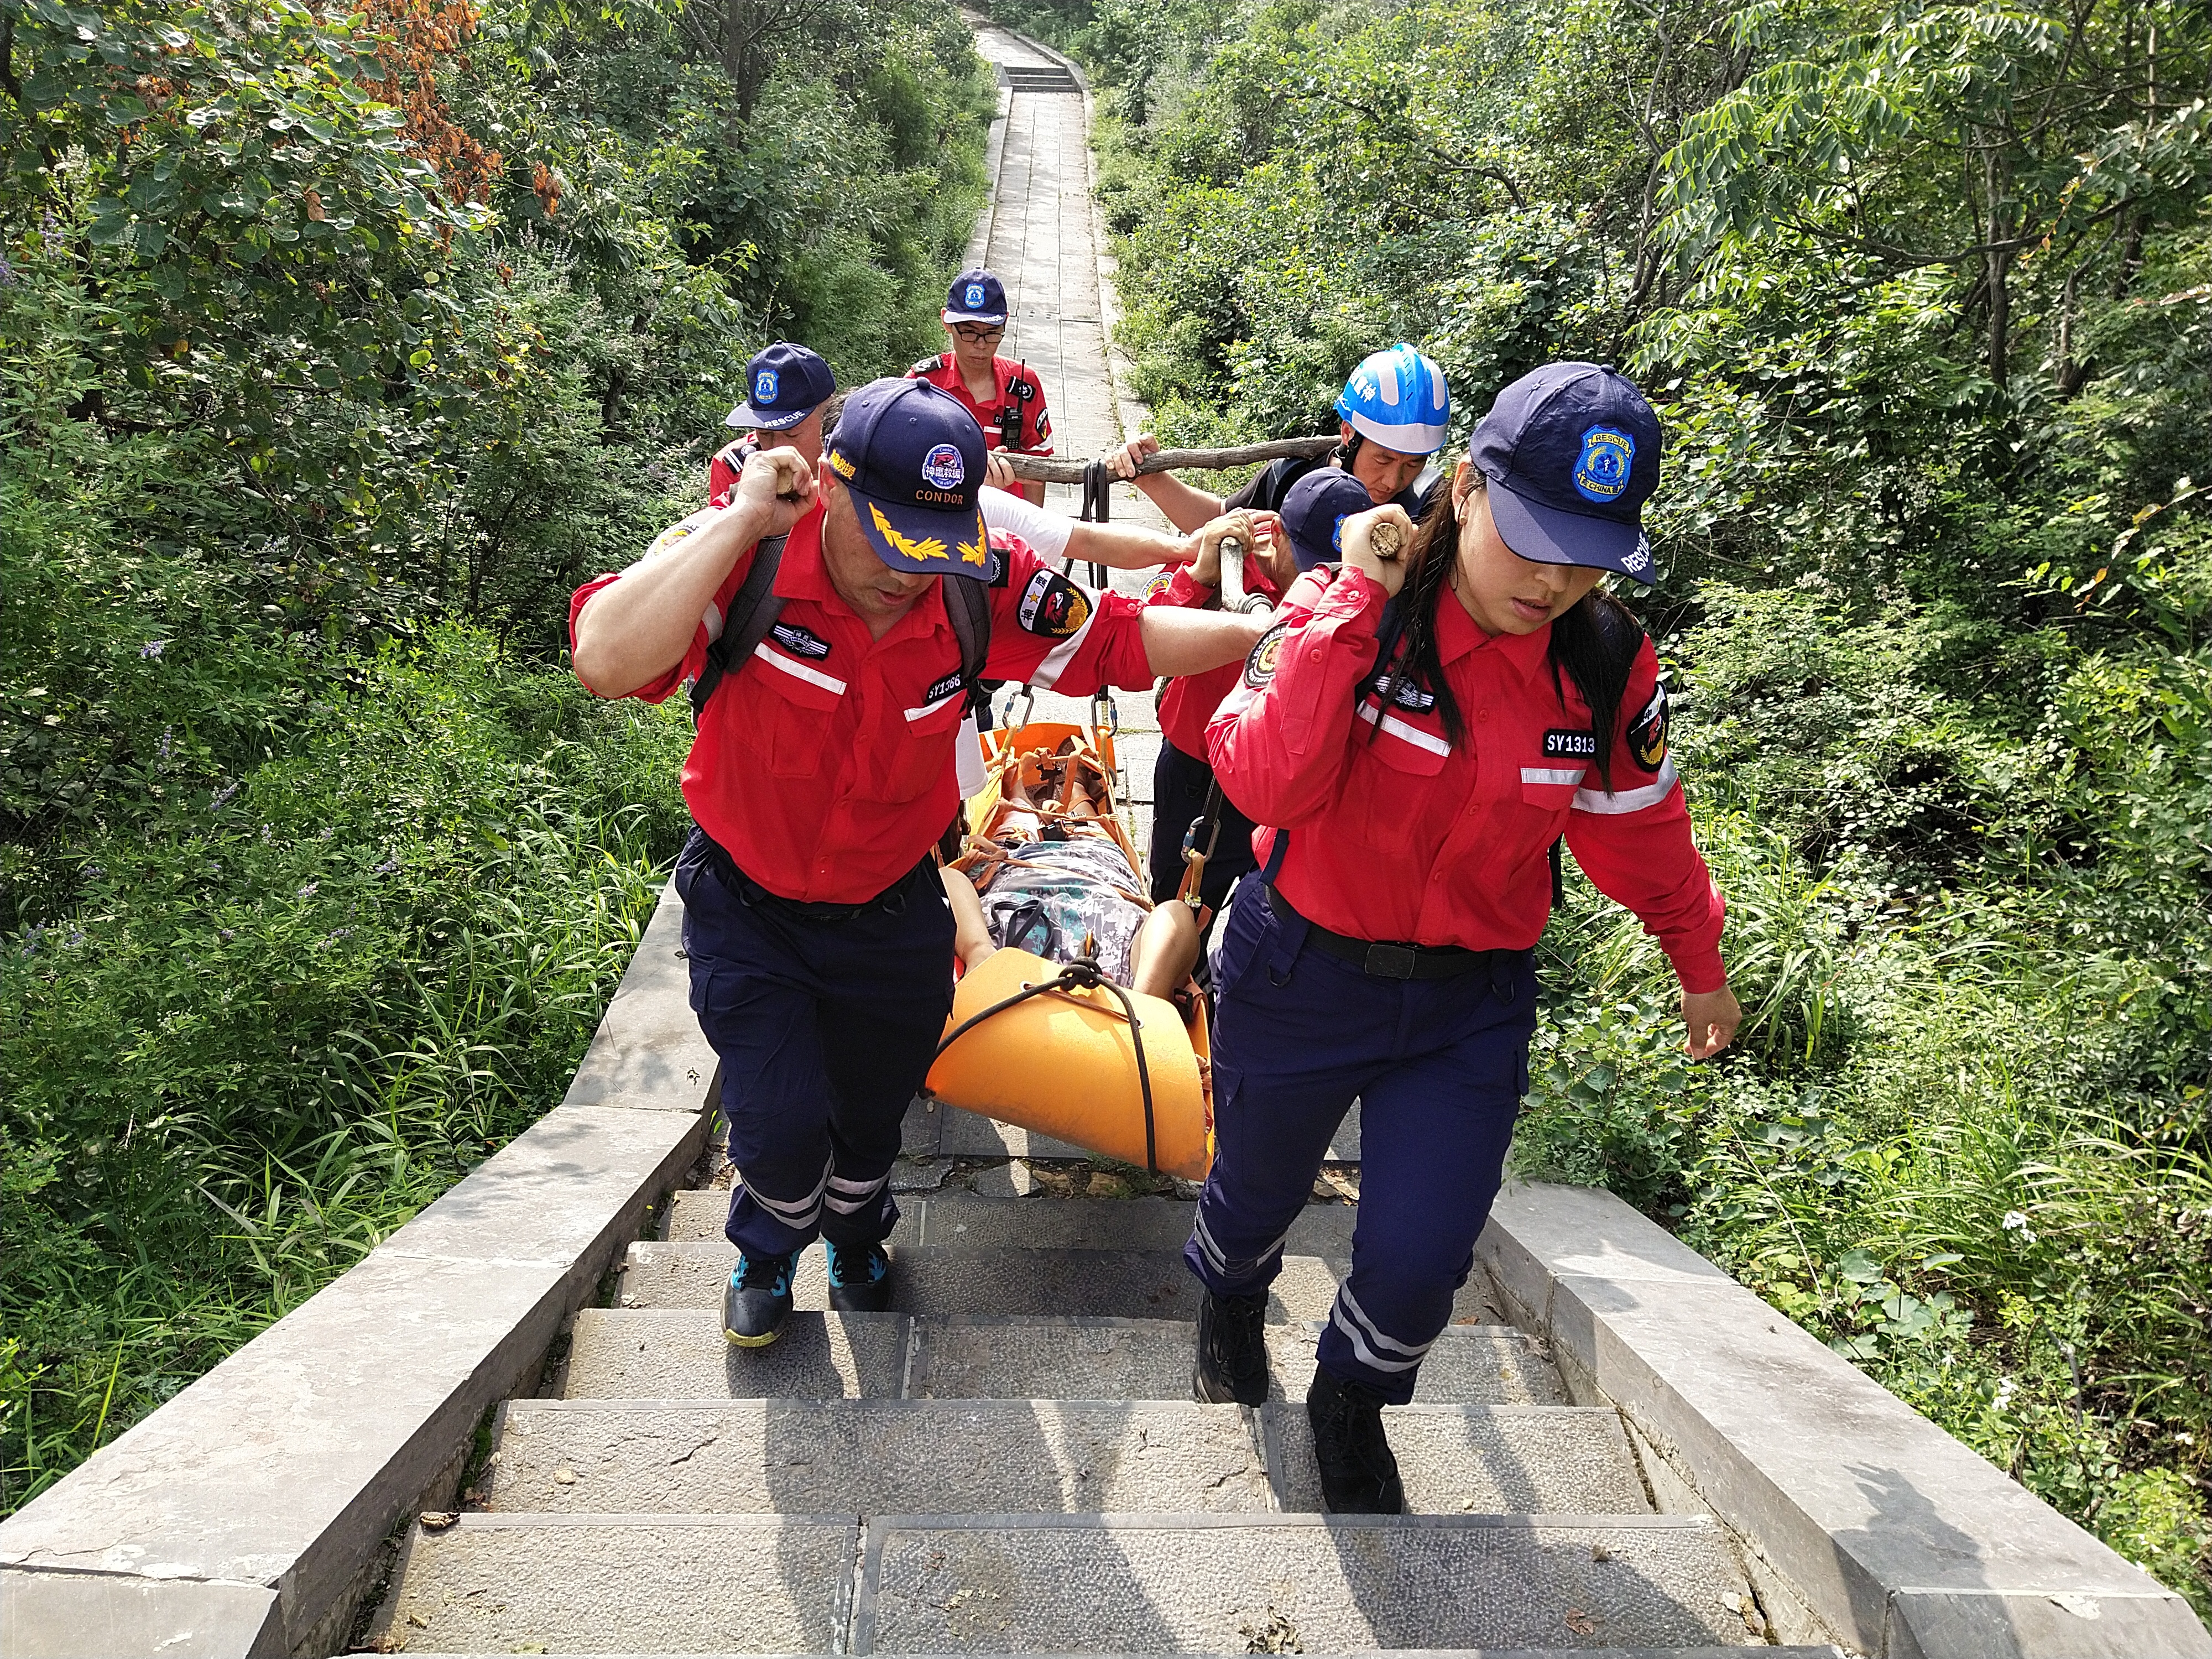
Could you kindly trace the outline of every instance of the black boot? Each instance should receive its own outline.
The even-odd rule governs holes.
[[[829,1300],[831,1310],[841,1312],[879,1312],[890,1310],[891,1304],[890,1262],[881,1243],[848,1246],[831,1242],[827,1245],[829,1267]]]
[[[792,1287],[795,1260],[793,1253],[771,1255],[743,1255],[726,1291],[723,1312],[726,1339],[732,1346],[761,1347],[774,1343],[793,1305]]]
[[[1194,1372],[1194,1395],[1200,1402],[1262,1405],[1267,1398],[1269,1382],[1265,1334],[1266,1297],[1218,1296],[1210,1291],[1204,1292],[1198,1322],[1196,1359]]]
[[[1370,1387],[1341,1379],[1317,1367],[1306,1401],[1326,1509],[1332,1513],[1397,1514],[1405,1512],[1404,1494],[1395,1460],[1385,1436],[1381,1416],[1382,1401]]]

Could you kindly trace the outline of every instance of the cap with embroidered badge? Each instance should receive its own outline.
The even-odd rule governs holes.
[[[872,549],[890,568],[915,574],[944,574],[984,579],[991,564],[979,501],[985,475],[986,447],[982,432],[966,409],[943,390],[921,380],[888,378],[873,380],[848,395],[826,450],[825,465],[853,495],[855,514]]]
[[[778,341],[750,359],[746,370],[747,399],[731,410],[725,423],[732,428],[782,431],[797,426],[836,392],[835,374],[822,356],[805,346]]]
[[[1304,572],[1342,559],[1341,526],[1346,516],[1370,509],[1375,504],[1364,485],[1339,467],[1317,467],[1296,481],[1284,500],[1281,512],[1298,568]]]
[[[1641,510],[1659,482],[1662,439],[1658,416],[1638,388],[1618,371],[1590,362],[1563,362],[1540,368],[1505,386],[1474,430],[1468,458],[1488,481],[1492,519],[1509,550],[1531,562],[1597,567],[1647,581],[1652,567],[1650,543],[1641,526]]]
[[[1001,325],[1008,320],[1009,308],[1004,284],[997,276],[988,270],[977,269],[962,272],[951,283],[941,317],[945,324],[975,323]]]

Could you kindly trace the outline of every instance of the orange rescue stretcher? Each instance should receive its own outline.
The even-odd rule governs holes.
[[[959,980],[946,1036],[925,1085],[932,1097],[1157,1172],[1196,1180],[1205,1177],[1213,1152],[1209,1037],[1205,995],[1189,981],[1173,1000],[1141,994],[1109,978],[1095,957],[1065,946],[1059,962],[1020,948],[1000,947]],[[1114,869],[1115,892],[1145,912],[1152,909],[1141,860],[1116,810],[1113,737],[1103,723],[1027,722],[981,734],[987,785],[970,801],[963,854],[955,863],[986,896],[1041,839],[1097,841],[1099,866]]]

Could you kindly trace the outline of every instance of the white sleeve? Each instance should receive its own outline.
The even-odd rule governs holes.
[[[1042,556],[1058,558],[1065,555],[1074,522],[1061,514],[1048,511],[1029,501],[1025,497],[986,484],[980,492],[980,507],[988,529],[1012,532]]]

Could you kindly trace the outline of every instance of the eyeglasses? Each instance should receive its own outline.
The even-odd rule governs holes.
[[[994,326],[973,324],[957,324],[953,325],[953,332],[962,340],[973,343],[982,343],[998,341],[1004,336],[1006,330],[1003,325]]]

